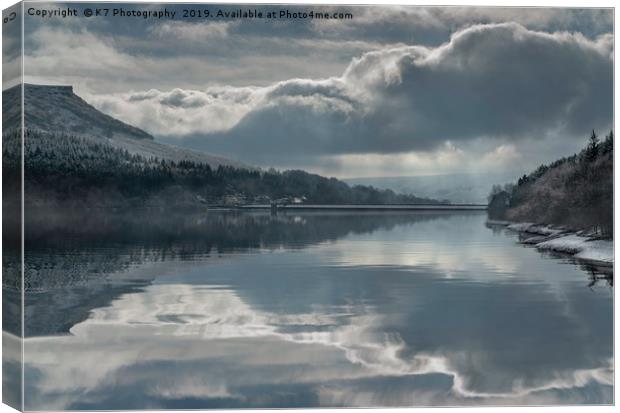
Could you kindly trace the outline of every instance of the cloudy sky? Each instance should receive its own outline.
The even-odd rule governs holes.
[[[177,18],[158,20],[110,17],[68,19],[25,17],[25,82],[73,85],[78,94],[102,111],[148,131],[161,141],[214,153],[264,167],[299,168],[337,177],[424,175],[451,173],[524,173],[540,164],[579,151],[593,127],[603,135],[611,128],[613,99],[613,11],[599,9],[439,8],[394,6],[366,7],[287,6],[290,11],[352,12],[351,20],[179,19],[185,5],[123,5],[128,10],[176,10]],[[267,12],[283,8],[278,6],[251,7]],[[210,11],[238,9],[210,5]]]

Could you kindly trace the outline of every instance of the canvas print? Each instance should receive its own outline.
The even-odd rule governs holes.
[[[3,403],[24,411],[258,408],[613,405],[613,157],[613,9],[596,8],[445,7],[182,3],[25,2],[3,10],[2,172],[3,176]]]

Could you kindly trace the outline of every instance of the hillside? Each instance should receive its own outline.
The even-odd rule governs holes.
[[[99,111],[74,93],[72,86],[57,86],[24,84],[24,121],[26,129],[54,133],[59,133],[94,140],[147,158],[152,157],[177,162],[184,160],[209,164],[213,169],[221,165],[242,168],[251,168],[239,162],[197,151],[190,150],[156,142],[152,136],[144,131],[120,121]],[[3,132],[18,128],[21,123],[20,115],[21,109],[20,99],[21,87],[19,85],[3,91]]]
[[[485,204],[490,188],[494,184],[500,182],[508,182],[513,178],[510,173],[483,174],[479,173],[462,173],[458,174],[451,174],[415,176],[381,177],[349,178],[343,180],[352,185],[370,185],[382,189],[390,189],[398,193],[414,193],[419,196],[424,197],[447,200],[452,203],[473,204]]]
[[[138,128],[129,125],[102,113],[74,94],[72,86],[56,86],[24,84],[24,120],[26,128],[38,130],[70,133],[78,135],[102,138],[125,138],[153,140],[152,136]],[[21,90],[21,85],[3,91],[3,114],[5,125],[9,127],[19,124],[21,109],[19,105]]]
[[[297,170],[283,171],[265,171],[223,158],[158,143],[147,133],[102,113],[74,94],[70,86],[25,85],[25,106],[24,164],[26,205],[31,206],[70,206],[82,208],[145,206],[192,206],[204,204],[234,204],[303,201],[310,203],[343,204],[432,204],[439,201],[362,185],[350,186],[341,181]],[[20,87],[14,87],[3,92],[3,109],[5,116],[3,135],[3,173],[7,183],[4,188],[5,199],[19,203],[21,169],[20,164]]]
[[[548,165],[542,165],[533,172],[518,179],[516,183],[503,186],[495,185],[489,197],[489,215],[490,219],[529,222],[566,227],[567,229],[592,231],[606,237],[613,237],[613,131],[606,136],[602,143],[593,131],[587,146],[578,154],[560,159]]]
[[[282,203],[295,198],[311,203],[340,204],[390,204],[439,203],[434,200],[399,194],[389,190],[380,190],[366,186],[351,186],[334,178],[328,178],[298,170],[282,171],[262,171],[221,165],[214,169],[208,164],[185,160],[177,162],[137,155],[93,139],[27,129],[25,136],[24,153],[24,164],[26,204],[34,206],[73,206],[81,208],[100,207],[146,206],[190,206],[202,204],[222,204],[269,203],[272,199]],[[16,130],[3,135],[3,165],[5,200],[11,198],[9,194],[19,194],[20,170],[20,132]],[[14,195],[14,202],[20,201]]]

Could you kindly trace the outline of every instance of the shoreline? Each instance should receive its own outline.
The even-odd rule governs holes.
[[[529,236],[519,242],[522,244],[533,245],[540,251],[546,251],[567,254],[579,260],[605,266],[613,266],[614,262],[614,257],[613,240],[601,239],[591,232],[583,231],[572,231],[561,228],[555,228],[549,225],[524,222],[516,222],[500,220],[494,220],[488,219],[486,225],[502,226],[512,231]]]
[[[250,204],[234,206],[232,207],[243,210],[270,210],[274,207],[281,211],[292,210],[300,211],[301,210],[348,210],[357,211],[361,210],[380,211],[403,210],[426,211],[437,211],[441,210],[456,211],[485,211],[488,206],[480,204],[305,204],[279,204],[275,205],[265,204]]]

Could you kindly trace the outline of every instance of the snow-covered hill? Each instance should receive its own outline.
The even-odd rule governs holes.
[[[122,148],[133,154],[175,161],[188,160],[196,162],[207,163],[213,168],[223,165],[245,168],[252,168],[239,162],[201,152],[186,149],[156,142],[152,136],[144,131],[105,114],[96,109],[74,93],[72,86],[57,86],[24,84],[24,103],[25,109],[24,122],[27,129],[64,133],[106,142],[115,147]],[[19,127],[21,122],[21,84],[3,91],[3,130]]]

